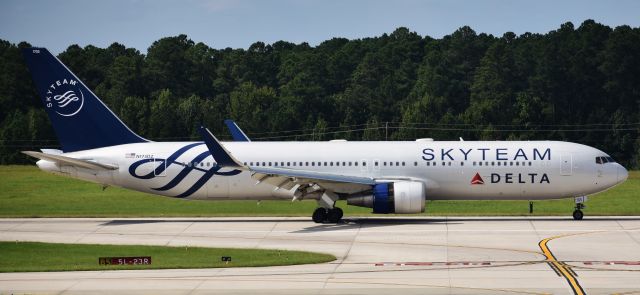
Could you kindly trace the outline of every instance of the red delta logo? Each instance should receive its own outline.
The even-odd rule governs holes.
[[[471,185],[473,185],[484,184],[484,180],[482,178],[479,174],[480,173],[476,173],[474,177],[473,177],[471,181]]]

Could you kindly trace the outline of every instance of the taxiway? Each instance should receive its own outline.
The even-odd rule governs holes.
[[[330,253],[338,257],[336,261],[324,264],[253,268],[240,268],[29,273],[0,273],[0,294],[23,293],[108,294],[113,292],[167,294],[241,293],[280,294],[386,294],[400,288],[406,294],[640,294],[640,217],[590,217],[581,221],[573,221],[569,217],[449,218],[346,218],[344,224],[318,225],[305,218],[180,218],[0,219],[0,240],[72,243],[125,244],[283,249]]]

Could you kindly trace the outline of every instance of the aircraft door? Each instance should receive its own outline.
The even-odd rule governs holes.
[[[563,153],[561,154],[560,155],[560,160],[561,164],[560,169],[560,174],[566,176],[571,175],[572,173],[572,154],[570,153]]]

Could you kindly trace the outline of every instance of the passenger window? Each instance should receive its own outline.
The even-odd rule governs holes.
[[[374,162],[374,166],[378,166],[378,162],[376,162],[378,161]]]
[[[355,165],[353,166],[358,166],[358,162],[354,162]]]
[[[418,166],[418,162],[416,162],[418,161],[414,162],[414,166]]]
[[[464,166],[464,162],[460,162],[460,166]]]
[[[430,165],[431,163],[430,162],[426,162],[427,167],[428,166],[432,166]]]
[[[366,166],[366,162],[362,162],[362,166]]]
[[[402,162],[402,166],[405,166],[405,162]]]
[[[396,161],[396,166],[400,166],[398,161],[397,163]]]
[[[480,167],[481,165],[482,167],[482,162],[478,162]]]

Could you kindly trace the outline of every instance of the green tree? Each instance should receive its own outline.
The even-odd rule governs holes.
[[[179,118],[176,112],[177,103],[172,93],[169,89],[165,89],[160,91],[156,99],[151,103],[149,123],[149,133],[150,137],[163,141],[177,141],[186,137],[185,135],[179,133],[180,129],[178,124],[175,124],[184,118]]]

